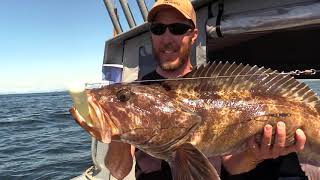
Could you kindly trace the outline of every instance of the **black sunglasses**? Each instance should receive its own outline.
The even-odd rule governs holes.
[[[182,35],[186,33],[189,29],[193,29],[194,27],[190,25],[181,23],[166,24],[158,23],[152,23],[149,28],[151,33],[155,35],[161,35],[165,33],[167,27],[169,29],[170,33],[172,33],[174,35]]]

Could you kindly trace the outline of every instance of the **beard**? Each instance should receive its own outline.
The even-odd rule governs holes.
[[[185,65],[188,61],[189,59],[190,47],[188,46],[186,47],[181,47],[179,50],[179,57],[178,57],[171,59],[162,60],[161,57],[160,52],[161,54],[161,50],[157,50],[153,48],[154,56],[155,54],[156,60],[157,62],[159,67],[164,71],[174,71],[180,68]]]
[[[158,64],[161,69],[165,71],[173,71],[177,69],[178,69],[184,65],[184,63],[186,60],[179,57],[177,61],[172,62],[168,61],[170,62],[164,62],[158,61]]]

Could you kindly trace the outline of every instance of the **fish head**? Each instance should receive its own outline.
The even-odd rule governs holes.
[[[161,98],[150,94],[148,87],[135,84],[113,84],[105,87],[88,91],[88,100],[90,104],[92,104],[100,108],[95,108],[95,114],[103,114],[104,120],[108,122],[107,124],[112,127],[112,140],[128,141],[128,143],[135,143],[144,142],[148,138],[148,134],[150,137],[154,128],[159,126],[161,122],[152,120],[150,117],[153,113],[153,108],[158,101],[158,104],[161,100]]]
[[[93,89],[87,91],[88,101],[90,105],[90,115],[96,130],[100,133],[89,133],[92,135],[100,134],[96,137],[103,142],[108,142],[111,140],[125,142],[139,147],[154,145],[167,144],[169,141],[173,143],[173,139],[179,140],[185,137],[188,132],[199,122],[199,118],[194,113],[186,111],[182,104],[177,102],[174,97],[172,92],[170,92],[165,88],[159,85],[144,85],[136,83],[131,83],[127,84],[113,84],[101,88]]]

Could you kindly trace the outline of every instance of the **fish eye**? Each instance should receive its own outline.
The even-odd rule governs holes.
[[[131,96],[131,91],[128,89],[122,89],[118,91],[116,95],[119,101],[120,100],[121,102],[125,102],[129,100]]]

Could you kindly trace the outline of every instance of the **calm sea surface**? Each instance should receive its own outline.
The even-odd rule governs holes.
[[[40,179],[46,180],[51,179],[68,179],[82,174],[85,169],[92,165],[90,148],[91,144],[91,139],[88,134],[77,125],[70,115],[68,111],[72,103],[68,93],[64,92],[54,93],[25,94],[17,95],[0,95],[0,180],[15,179],[31,180]],[[320,80],[306,82],[320,95]]]

